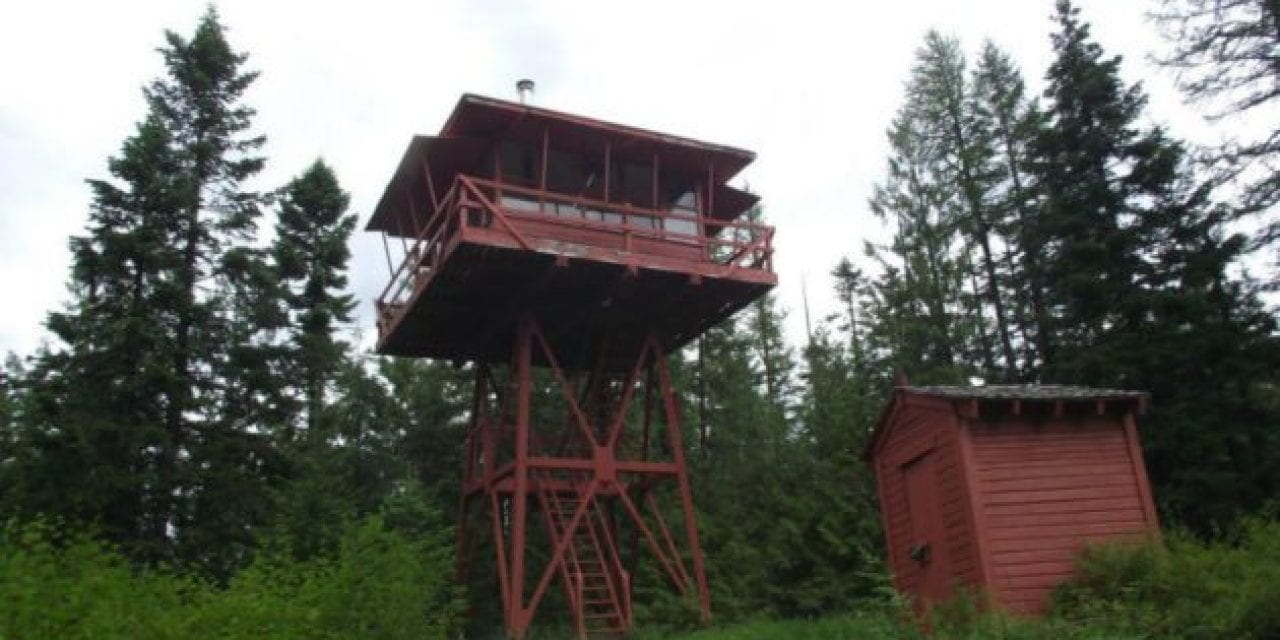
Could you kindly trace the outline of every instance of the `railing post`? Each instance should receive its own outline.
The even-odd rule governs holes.
[[[623,613],[626,627],[630,628],[632,624],[631,599],[631,582],[630,573],[624,569],[621,570],[622,590],[621,598],[623,602]]]
[[[586,608],[583,602],[584,596],[584,579],[579,569],[574,575],[574,588],[576,599],[576,621],[580,638],[586,638],[586,629],[585,622]]]

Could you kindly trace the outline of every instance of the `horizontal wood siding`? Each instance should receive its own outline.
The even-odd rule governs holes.
[[[1123,423],[1119,417],[1100,417],[1038,425],[1024,423],[974,424],[971,428],[978,489],[993,574],[991,588],[1010,611],[1033,614],[1042,613],[1051,589],[1072,575],[1074,557],[1087,542],[1140,533],[1148,528],[1139,482],[1129,450]]]
[[[945,530],[945,540],[936,541],[948,564],[951,580],[957,584],[972,585],[978,582],[980,560],[974,542],[973,526],[965,483],[954,413],[949,403],[903,405],[893,415],[886,429],[884,441],[876,456],[876,469],[890,565],[894,575],[894,584],[899,591],[910,594],[916,591],[920,576],[919,565],[906,555],[914,537],[902,466],[927,451],[936,457],[934,479],[937,504]]]

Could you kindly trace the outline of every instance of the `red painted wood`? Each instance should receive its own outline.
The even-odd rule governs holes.
[[[990,520],[978,504],[978,498],[981,492],[980,483],[981,475],[978,468],[974,451],[972,429],[960,429],[956,436],[962,459],[962,472],[965,484],[965,497],[968,514],[972,521],[972,548],[978,560],[975,564],[975,570],[970,583],[979,586],[988,584],[994,577],[991,553],[987,547],[989,543]]]
[[[1140,522],[1144,521],[1144,515],[1140,510],[1110,509],[1067,513],[997,515],[987,514],[986,520],[989,527],[1013,527],[1091,524],[1110,522],[1121,520]]]
[[[950,594],[955,585],[968,584],[986,590],[997,604],[1015,613],[1037,614],[1043,611],[1049,591],[1072,575],[1076,555],[1087,543],[1146,535],[1157,526],[1132,416],[1142,403],[1104,405],[1101,413],[1092,401],[1083,409],[1067,400],[1056,414],[1023,405],[1017,416],[1008,414],[1008,403],[996,409],[968,399],[950,400],[899,388],[867,450],[874,463],[890,564],[897,588],[926,603]],[[929,536],[943,535],[946,540],[931,547],[946,554],[946,562],[923,566],[908,557],[908,550],[922,529]],[[983,420],[994,413],[1000,416],[996,422]]]
[[[1133,414],[1125,414],[1124,419],[1124,424],[1128,454],[1136,475],[1136,482],[1143,508],[1146,523],[1155,536],[1159,537],[1159,530],[1158,515],[1156,511],[1139,439]]]
[[[1059,524],[1044,523],[1032,521],[1010,525],[996,525],[991,528],[990,539],[995,543],[1007,540],[1013,540],[1023,542],[1042,539],[1053,539],[1061,537],[1069,539],[1077,539],[1097,533],[1106,533],[1141,530],[1145,524],[1143,519],[1133,517],[1127,513],[1121,516],[1082,518],[1077,521]]]
[[[985,507],[985,513],[993,516],[1010,515],[1023,515],[1064,514],[1103,511],[1121,511],[1133,508],[1133,499],[1121,498],[1094,498],[1057,503],[1042,503],[1008,504]]]
[[[904,428],[893,432],[892,436],[877,444],[884,463],[877,466],[882,504],[882,515],[897,587],[912,594],[922,588],[931,592],[918,599],[917,605],[924,607],[930,602],[951,595],[958,584],[977,584],[981,572],[972,532],[971,502],[964,489],[963,464],[955,435],[943,425],[951,420],[946,405],[929,402],[909,402],[900,407],[898,415]],[[924,496],[917,496],[915,504],[923,500],[931,506],[926,514],[910,514],[912,501],[909,497],[903,469],[923,455],[927,455],[933,468],[928,475],[930,482],[919,481],[914,490]],[[935,561],[925,570],[907,556],[922,517],[926,528],[936,528],[942,537],[942,543],[931,543]]]
[[[907,492],[910,517],[909,549],[921,549],[922,558],[908,560],[915,563],[914,592],[925,604],[944,600],[950,595],[949,582],[951,569],[949,555],[946,545],[946,529],[938,513],[936,485],[938,481],[937,466],[938,450],[932,450],[903,466],[902,471]]]
[[[1024,463],[1011,463],[1005,466],[991,466],[979,469],[979,477],[986,482],[995,482],[1005,480],[1070,477],[1074,476],[1101,477],[1119,475],[1123,477],[1127,472],[1128,461],[1117,458],[1111,462],[1100,462],[1080,463],[1074,460],[1065,460],[1062,464],[1056,465],[1045,464],[1032,467]]]

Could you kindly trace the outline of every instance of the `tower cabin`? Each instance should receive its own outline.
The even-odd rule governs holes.
[[[413,137],[366,227],[383,235],[391,279],[377,300],[378,353],[484,362],[509,360],[519,314],[537,316],[551,348],[565,369],[629,367],[646,336],[656,334],[665,352],[673,351],[776,285],[772,264],[772,228],[747,219],[758,197],[725,184],[754,159],[752,152],[496,99],[464,94],[437,135]]]
[[[1086,543],[1157,535],[1158,523],[1136,429],[1136,418],[1144,409],[1148,396],[1139,392],[1052,385],[995,385],[979,387],[905,386],[896,388],[865,453],[874,468],[889,560],[896,589],[911,596],[918,612],[966,587],[990,597],[992,603],[1015,614],[1041,614],[1054,587],[1072,577],[1074,557]]]

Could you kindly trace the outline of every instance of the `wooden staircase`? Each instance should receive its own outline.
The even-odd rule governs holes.
[[[631,623],[629,576],[622,566],[613,535],[594,497],[588,498],[585,508],[579,492],[542,491],[542,501],[553,544],[558,545],[566,535],[569,539],[559,570],[565,585],[566,594],[579,638],[619,638],[629,631]],[[570,532],[575,513],[584,510],[576,528]]]

